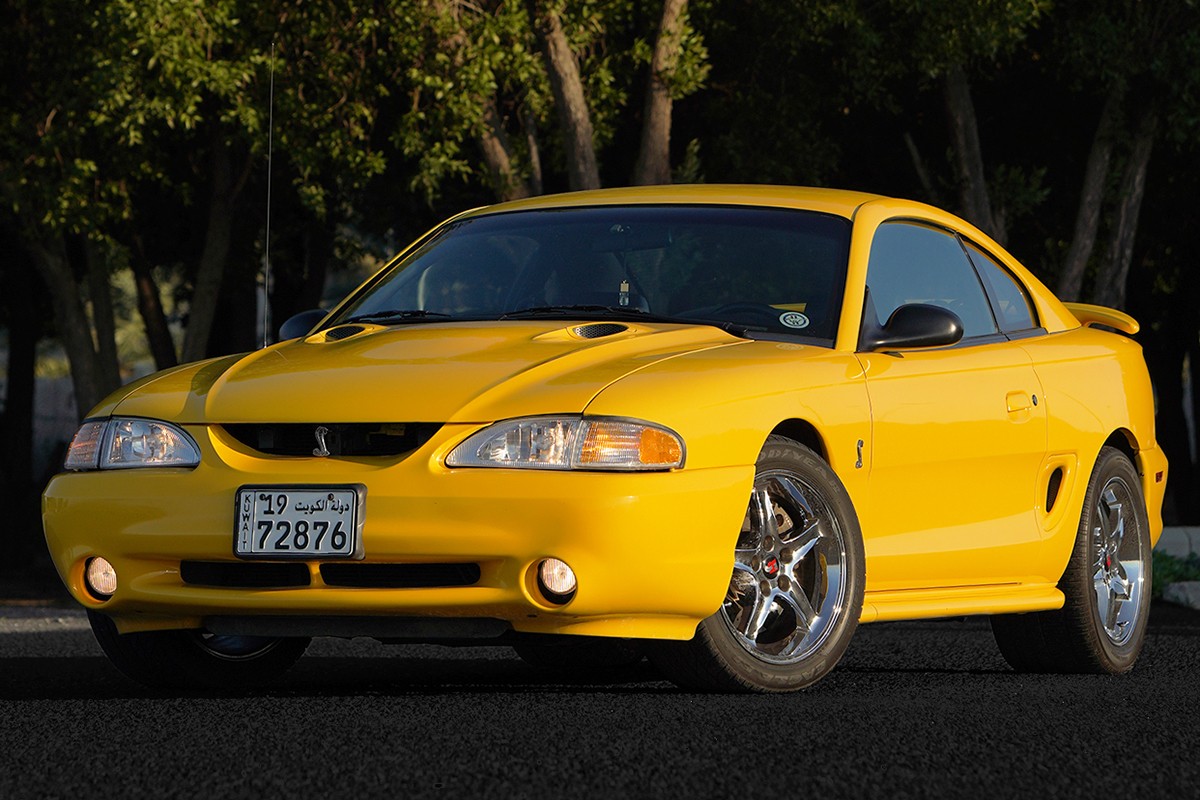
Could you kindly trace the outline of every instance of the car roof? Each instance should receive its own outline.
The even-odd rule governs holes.
[[[879,195],[854,191],[821,188],[757,185],[696,184],[692,185],[659,185],[592,190],[540,196],[502,203],[471,210],[462,216],[472,216],[512,211],[625,204],[701,204],[766,206],[812,210],[851,219],[861,204],[885,198]]]

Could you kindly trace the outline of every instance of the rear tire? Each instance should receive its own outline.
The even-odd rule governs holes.
[[[865,577],[865,557],[858,520],[848,494],[831,468],[811,450],[784,437],[770,436],[758,459],[754,487],[734,554],[734,566],[727,595],[717,612],[700,623],[693,639],[682,642],[647,642],[647,654],[667,677],[686,688],[710,691],[788,692],[807,687],[831,671],[847,648],[861,614]]]
[[[88,610],[88,616],[95,638],[114,666],[131,679],[153,688],[238,690],[260,687],[278,678],[301,657],[310,640],[305,638],[274,638],[216,635],[194,630],[178,630],[120,634],[111,618],[103,614]]]
[[[1088,485],[1074,549],[1058,586],[1067,599],[1060,610],[992,617],[992,630],[1003,657],[1015,670],[1023,672],[1085,673],[1117,674],[1131,670],[1144,644],[1149,611],[1152,562],[1148,519],[1137,470],[1126,455],[1113,447],[1102,448]]]

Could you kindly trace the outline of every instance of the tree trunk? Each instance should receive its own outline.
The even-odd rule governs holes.
[[[262,329],[255,323],[258,319],[258,271],[248,263],[228,263],[221,284],[216,307],[220,309],[221,323],[211,328],[206,350],[213,354],[245,353],[257,349]]]
[[[1113,88],[1105,102],[1088,157],[1071,243],[1059,277],[1056,292],[1062,300],[1073,301],[1082,297],[1084,276],[1095,244],[1113,147],[1113,135],[1124,93],[1121,89]]]
[[[208,345],[220,295],[221,285],[231,247],[234,218],[235,185],[229,147],[217,134],[213,138],[212,165],[212,187],[204,246],[201,254],[189,310],[189,315],[182,356],[184,363],[204,359],[208,352]]]
[[[664,0],[663,11],[647,83],[641,143],[634,170],[633,183],[637,185],[671,184],[671,175],[669,151],[673,101],[669,84],[678,60],[681,42],[682,18],[687,6],[687,0]]]
[[[944,97],[959,189],[960,202],[963,216],[1003,245],[1006,232],[998,228],[989,197],[977,122],[969,82],[961,65],[952,65],[944,77]]]
[[[6,524],[0,527],[0,545],[9,564],[25,564],[41,539],[37,522],[37,498],[41,490],[33,475],[33,425],[36,349],[40,327],[37,322],[31,277],[24,264],[18,264],[4,275],[4,302],[8,312],[8,355],[4,413],[0,420],[0,490],[6,510]]]
[[[926,201],[934,205],[942,205],[940,195],[931,178],[927,165],[910,133],[905,131],[902,138],[908,151],[916,173],[926,195]]]
[[[557,11],[545,0],[531,0],[531,16],[540,38],[561,127],[563,133],[568,175],[568,185],[571,190],[593,189],[601,187],[594,145],[594,132],[576,57],[571,50]]]
[[[60,236],[43,241],[33,242],[30,246],[30,254],[52,300],[56,327],[69,361],[76,406],[80,419],[117,385],[105,381],[105,375],[116,371],[101,368],[92,330],[74,273],[69,263],[64,242]]]
[[[490,181],[498,199],[502,201],[524,198],[530,196],[530,189],[513,168],[513,152],[504,125],[504,121],[494,96],[479,97],[483,127],[476,137]],[[431,0],[431,6],[434,13],[439,18],[453,23],[453,31],[440,42],[440,49],[449,56],[454,67],[458,69],[462,67],[468,36],[461,23],[461,11],[459,3],[448,0]]]
[[[1200,366],[1200,346],[1197,342],[1194,324],[1189,335],[1179,336],[1180,340],[1187,343],[1188,365],[1190,374],[1192,434],[1189,447],[1186,423],[1180,432],[1181,452],[1175,461],[1170,461],[1170,480],[1175,483],[1175,506],[1179,517],[1178,524],[1191,525],[1200,524],[1200,470],[1192,459],[1192,452],[1200,453],[1195,447],[1200,446],[1200,396],[1197,376]],[[1172,432],[1167,431],[1161,434],[1156,433],[1156,439],[1165,443]],[[1164,453],[1169,451],[1164,446]]]
[[[530,188],[516,173],[512,166],[511,147],[498,106],[494,97],[488,97],[482,100],[484,128],[478,138],[484,161],[487,167],[491,181],[498,198],[503,201],[524,198],[530,195]]]
[[[1115,223],[1093,294],[1093,301],[1099,304],[1118,308],[1124,306],[1127,280],[1132,261],[1141,204],[1145,193],[1145,179],[1158,127],[1158,117],[1154,111],[1143,113],[1124,171],[1120,191],[1120,202]]]
[[[97,347],[98,366],[103,384],[114,387],[119,386],[121,382],[119,362],[116,344],[116,328],[112,300],[112,292],[108,266],[102,257],[96,244],[90,241],[83,241],[83,248],[87,271],[89,293],[91,300],[92,317]]]
[[[276,321],[275,330],[270,332],[273,339],[281,325],[297,313],[317,308],[321,302],[328,265],[334,253],[335,238],[328,226],[315,219],[308,219],[300,226],[300,232],[289,237],[278,252],[282,252],[288,269],[278,269],[274,275],[271,302],[272,319]]]
[[[525,133],[530,162],[530,174],[529,187],[532,195],[541,195],[543,191],[543,175],[540,154],[539,142],[537,136],[537,123],[532,112],[527,107],[522,114],[522,125]]]
[[[158,287],[146,258],[140,237],[135,235],[134,240],[135,247],[130,259],[136,290],[138,307],[152,355],[157,369],[161,370],[176,366],[178,360],[173,339],[163,309]]]

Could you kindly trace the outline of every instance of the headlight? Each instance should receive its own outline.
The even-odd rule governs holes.
[[[200,463],[199,448],[191,437],[178,426],[159,421],[129,418],[115,418],[107,420],[90,420],[83,423],[75,435],[69,447],[64,466],[68,470],[118,469],[144,467],[194,467]]]
[[[616,418],[591,418],[565,416],[526,418],[499,422],[471,436],[452,451],[445,462],[452,467],[497,467],[565,470],[606,470],[621,471],[666,470],[681,467],[684,460],[684,444],[677,434],[663,427],[642,421]]]

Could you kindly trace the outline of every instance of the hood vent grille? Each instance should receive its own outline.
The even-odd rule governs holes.
[[[330,329],[325,332],[325,341],[335,341],[348,338],[366,330],[365,326],[357,325],[344,325]]]
[[[615,323],[592,323],[578,326],[572,329],[572,333],[577,336],[584,339],[592,339],[601,338],[617,334],[628,330],[627,326]]]

